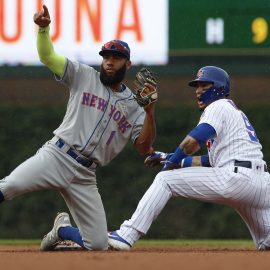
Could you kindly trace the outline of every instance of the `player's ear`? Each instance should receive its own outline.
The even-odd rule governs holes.
[[[132,63],[129,59],[126,63],[126,68],[129,69],[131,67]]]

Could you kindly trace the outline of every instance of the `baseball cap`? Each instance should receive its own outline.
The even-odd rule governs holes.
[[[99,55],[103,56],[106,52],[116,52],[121,54],[127,58],[129,61],[130,59],[130,49],[127,43],[121,40],[113,40],[108,42],[103,45],[100,52],[99,51]]]

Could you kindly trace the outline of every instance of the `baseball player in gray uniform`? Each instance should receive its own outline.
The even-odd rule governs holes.
[[[40,26],[37,37],[37,46],[40,59],[56,75],[56,79],[66,85],[70,93],[66,114],[61,125],[54,132],[54,137],[43,146],[38,152],[15,169],[11,174],[0,181],[0,202],[12,199],[24,193],[44,189],[54,189],[60,191],[77,226],[72,228],[68,213],[61,213],[57,215],[52,230],[42,239],[41,250],[53,250],[60,240],[71,240],[87,250],[107,250],[108,244],[107,227],[105,213],[100,195],[98,191],[96,179],[96,169],[108,164],[122,150],[129,140],[132,140],[136,149],[141,154],[148,154],[155,138],[154,103],[144,108],[140,107],[134,99],[132,91],[122,83],[126,71],[131,66],[129,45],[121,40],[114,40],[105,44],[99,53],[103,57],[100,73],[86,65],[71,61],[55,53],[49,34],[50,17],[47,7],[43,5],[43,10],[34,15],[34,22]]]
[[[119,230],[109,233],[109,245],[113,248],[119,250],[129,250],[141,236],[146,234],[152,223],[162,210],[170,198],[179,196],[209,202],[223,204],[234,208],[246,223],[256,246],[257,250],[270,250],[270,176],[267,170],[266,162],[263,160],[262,147],[252,126],[247,117],[235,104],[232,100],[227,98],[230,91],[230,82],[228,74],[222,69],[214,66],[206,66],[199,70],[195,79],[188,84],[195,88],[198,107],[203,111],[199,123],[183,140],[173,153],[168,154],[156,151],[145,160],[146,165],[152,166],[160,163],[164,164],[161,172],[157,174],[156,178],[139,203],[137,209],[129,220],[124,221]],[[202,156],[191,156],[206,144],[208,149],[208,155]]]

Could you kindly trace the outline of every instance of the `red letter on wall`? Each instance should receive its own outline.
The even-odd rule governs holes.
[[[142,41],[142,38],[141,29],[139,17],[137,4],[137,0],[121,0],[121,4],[120,11],[119,19],[117,29],[116,37],[117,39],[121,39],[121,36],[124,31],[133,31],[136,36],[137,41]],[[134,20],[133,24],[129,25],[124,25],[124,17],[125,11],[127,8],[127,4],[132,5],[130,6],[133,16],[133,20]],[[146,1],[148,0],[144,0]]]
[[[77,0],[76,11],[76,41],[79,42],[81,41],[81,30],[82,26],[81,24],[82,12],[87,13],[88,18],[90,22],[92,30],[94,40],[98,42],[101,41],[101,0],[95,0],[96,2],[96,10],[91,9],[88,0]]]
[[[4,42],[11,43],[18,41],[22,33],[22,0],[17,0],[17,7],[16,14],[11,14],[16,21],[16,31],[13,36],[8,36],[5,31],[5,11],[4,13],[5,0],[0,0],[0,40],[1,38]]]

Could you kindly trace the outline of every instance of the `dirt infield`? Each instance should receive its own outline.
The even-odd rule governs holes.
[[[235,269],[243,269],[247,270],[252,269],[269,269],[270,259],[270,252],[260,252],[249,249],[226,249],[186,248],[135,248],[131,251],[125,252],[108,251],[104,252],[70,251],[40,252],[37,246],[0,246],[0,253],[1,269],[15,270],[20,269],[34,270],[52,269],[62,270],[74,269],[82,270],[86,269],[101,270],[115,269],[119,270],[124,269],[132,270],[135,269],[146,270],[150,269],[161,270],[181,269],[186,270],[193,270],[198,269],[203,270],[216,269],[220,270]]]

